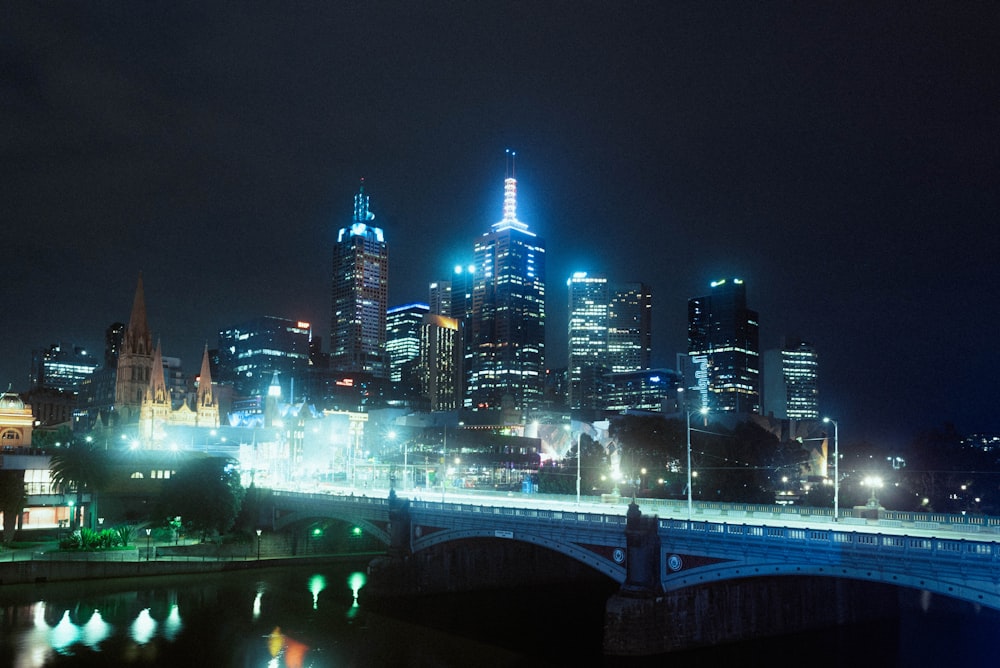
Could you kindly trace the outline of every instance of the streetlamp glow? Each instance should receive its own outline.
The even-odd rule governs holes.
[[[704,416],[708,414],[708,408],[704,406],[696,411],[686,411],[687,421],[687,492],[688,520],[692,520],[693,514],[692,473],[691,421],[691,415],[697,413]]]
[[[261,543],[261,539],[262,529],[256,529],[257,543],[257,560],[260,561]]]
[[[145,529],[147,540],[147,563],[150,559],[150,540],[152,528],[147,528]]]
[[[839,521],[839,426],[837,421],[825,416],[822,421],[825,423],[832,423],[834,427],[834,510],[833,519],[835,522]]]

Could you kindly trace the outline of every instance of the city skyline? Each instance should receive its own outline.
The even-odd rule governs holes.
[[[991,335],[1000,301],[991,281],[999,244],[989,230],[998,205],[996,9],[988,6],[818,7],[776,2],[762,7],[619,4],[460,7],[432,2],[418,8],[384,4],[292,10],[263,6],[234,15],[223,7],[23,6],[9,16],[0,143],[5,153],[0,212],[8,230],[0,382],[25,391],[32,351],[52,344],[101,346],[107,325],[126,321],[138,274],[143,274],[150,326],[167,356],[180,357],[191,373],[224,327],[265,315],[311,321],[319,334],[329,330],[329,261],[337,230],[348,222],[357,182],[363,177],[392,256],[388,306],[427,301],[428,285],[470,260],[473,241],[501,217],[504,149],[517,150],[518,216],[546,241],[546,367],[566,367],[566,280],[577,270],[651,285],[653,366],[673,368],[675,355],[686,351],[686,303],[721,277],[745,279],[748,306],[760,314],[760,350],[778,347],[783,337],[808,339],[818,351],[821,411],[839,420],[842,438],[904,445],[914,433],[954,421],[960,432],[1000,431],[992,380],[1000,363]]]

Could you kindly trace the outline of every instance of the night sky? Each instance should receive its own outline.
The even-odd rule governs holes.
[[[654,294],[654,363],[669,367],[686,347],[686,303],[719,277],[742,277],[761,322],[761,349],[777,347],[784,335],[806,338],[820,350],[821,411],[839,420],[841,442],[867,439],[890,447],[908,442],[914,433],[953,422],[960,432],[1000,431],[1000,300],[996,222],[1000,187],[1000,5],[992,3],[530,2],[133,3],[13,2],[0,9],[0,213],[4,254],[0,385],[27,390],[31,350],[55,343],[84,345],[100,356],[107,325],[128,319],[139,272],[144,276],[149,323],[165,352],[195,372],[204,346],[215,347],[219,329],[263,314],[309,320],[327,343],[331,249],[337,229],[350,219],[353,195],[362,176],[391,253],[390,305],[427,300],[427,285],[470,259],[473,240],[501,217],[506,148],[517,151],[518,216],[547,242],[548,367],[565,367],[566,279],[573,271],[605,272],[611,280],[648,281]]]

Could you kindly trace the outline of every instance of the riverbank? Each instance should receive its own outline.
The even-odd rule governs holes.
[[[385,553],[381,552],[300,553],[283,545],[281,541],[272,541],[266,550],[250,550],[246,546],[208,543],[143,545],[127,550],[89,552],[59,551],[57,543],[34,543],[0,553],[0,585],[28,584],[78,580],[157,576],[241,571],[295,565],[324,564],[362,559],[368,560]]]

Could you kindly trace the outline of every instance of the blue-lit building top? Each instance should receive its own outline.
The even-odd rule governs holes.
[[[374,215],[369,209],[369,199],[362,184],[354,199],[354,213],[351,223],[338,231],[332,254],[330,354],[330,367],[337,371],[369,373],[376,378],[388,378],[389,369],[386,348],[386,325],[389,259],[383,230],[373,225]]]

